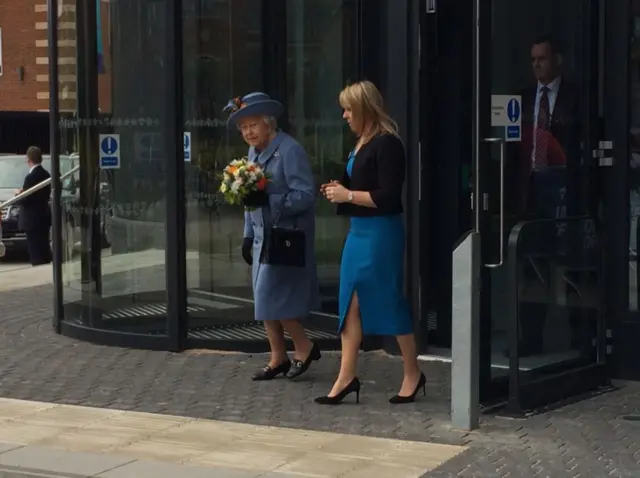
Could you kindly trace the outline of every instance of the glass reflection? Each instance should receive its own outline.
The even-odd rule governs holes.
[[[88,327],[159,335],[166,334],[165,228],[166,221],[165,124],[166,107],[162,99],[166,97],[164,45],[165,34],[164,1],[146,1],[137,2],[75,2],[74,8],[63,8],[59,22],[59,40],[70,40],[61,47],[59,55],[60,132],[61,152],[77,161],[81,169],[65,186],[74,200],[62,202],[63,230],[63,269],[65,320]],[[106,157],[117,157],[120,161],[102,161]],[[110,143],[104,143],[105,135],[113,135]]]
[[[521,372],[538,375],[558,372],[575,366],[594,363],[596,359],[596,342],[600,305],[601,271],[600,266],[601,248],[600,237],[593,219],[568,218],[554,221],[544,220],[529,223],[521,229],[518,250],[518,294],[520,345],[519,356]],[[537,322],[531,320],[534,313]]]
[[[345,24],[357,29],[355,2],[338,0],[269,2],[261,0],[239,0],[201,3],[194,0],[183,0],[184,54],[184,107],[185,131],[191,132],[191,159],[187,164],[186,192],[187,222],[187,250],[190,329],[212,326],[250,324],[253,320],[250,270],[241,256],[244,217],[242,210],[224,203],[218,192],[220,173],[229,160],[247,155],[247,148],[236,131],[226,129],[226,115],[222,111],[229,98],[255,91],[263,91],[284,104],[286,111],[280,126],[304,146],[311,160],[316,184],[341,175],[347,151],[344,126],[336,96],[349,78],[354,78],[358,62],[352,51],[355,47],[343,32]],[[318,321],[328,330],[333,331],[333,324],[328,318],[337,312],[337,291],[340,254],[346,230],[343,220],[335,215],[335,209],[318,200],[316,231],[316,249],[323,302]],[[284,28],[273,29],[274,22]]]
[[[544,221],[535,230],[521,231],[534,237],[535,245],[527,256],[519,257],[518,281],[520,289],[518,293],[520,326],[519,351],[521,370],[540,370],[578,356],[591,359],[598,315],[597,305],[597,273],[592,271],[591,255],[567,258],[566,251],[552,248],[583,244],[586,235],[595,234],[595,223],[591,221],[594,231],[570,230],[565,218],[586,215],[598,198],[590,197],[588,178],[589,163],[584,161],[581,110],[587,93],[581,89],[590,50],[584,41],[582,15],[586,15],[586,3],[580,0],[551,5],[551,1],[518,3],[494,0],[492,57],[500,60],[492,63],[491,94],[520,95],[522,103],[521,141],[507,144],[506,193],[507,234],[521,221]],[[508,302],[512,293],[506,267],[491,271],[492,289],[492,374],[496,376],[508,374],[509,343]],[[499,178],[497,154],[490,173],[491,178]],[[498,179],[490,188],[498,198]],[[497,216],[492,222],[492,229],[498,234]],[[504,132],[496,130],[492,136],[504,137]]]

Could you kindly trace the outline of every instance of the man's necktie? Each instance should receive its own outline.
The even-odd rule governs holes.
[[[534,169],[540,169],[548,167],[548,143],[550,135],[550,122],[551,116],[550,111],[549,98],[548,94],[549,90],[548,86],[543,86],[540,91],[541,93],[536,127],[534,165]]]

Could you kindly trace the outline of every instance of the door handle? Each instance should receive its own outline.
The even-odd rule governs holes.
[[[494,144],[498,143],[500,146],[500,156],[499,160],[500,164],[500,187],[499,210],[499,261],[496,263],[485,264],[485,267],[490,268],[497,268],[502,266],[504,262],[504,192],[505,148],[505,139],[493,137],[495,138],[485,138],[483,142]]]

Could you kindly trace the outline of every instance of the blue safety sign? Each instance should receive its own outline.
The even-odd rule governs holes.
[[[120,168],[120,161],[121,157],[120,152],[120,134],[101,134],[99,137],[99,163],[101,169],[116,169]]]

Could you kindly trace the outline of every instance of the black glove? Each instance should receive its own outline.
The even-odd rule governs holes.
[[[242,250],[242,256],[246,263],[251,266],[253,262],[252,251],[253,242],[253,238],[249,237],[245,237],[243,241]]]
[[[259,208],[265,206],[269,204],[269,199],[267,193],[263,191],[252,191],[246,195],[243,199],[243,206],[250,208]]]

